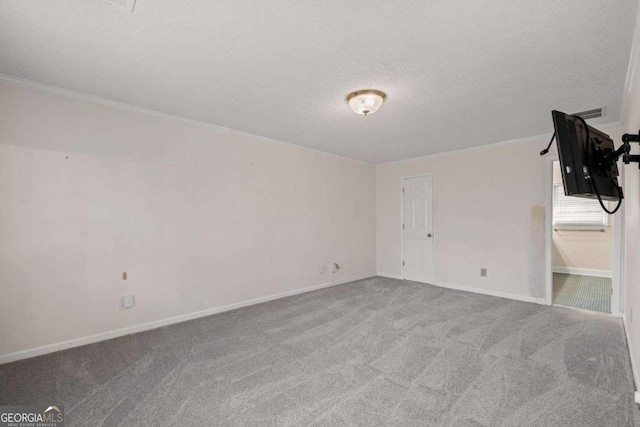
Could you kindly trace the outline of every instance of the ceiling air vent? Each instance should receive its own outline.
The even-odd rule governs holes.
[[[572,114],[575,116],[579,116],[586,120],[587,119],[591,119],[601,117],[603,116],[603,108],[599,108],[597,109],[589,110]]]
[[[103,2],[116,7],[124,10],[128,12],[132,13],[135,6],[136,0],[102,0]]]

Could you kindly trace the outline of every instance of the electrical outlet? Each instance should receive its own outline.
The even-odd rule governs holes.
[[[635,394],[635,402],[638,404],[640,404],[640,392],[636,391]]]
[[[480,276],[483,277],[487,277],[487,268],[481,268],[480,271]]]
[[[324,274],[326,271],[326,266],[324,264],[319,266],[319,274]]]
[[[122,298],[122,303],[124,308],[130,308],[135,306],[135,296],[131,294],[127,295],[124,295]]]

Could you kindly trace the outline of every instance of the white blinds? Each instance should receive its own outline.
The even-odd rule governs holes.
[[[553,222],[554,225],[598,227],[607,226],[608,220],[608,216],[602,209],[597,200],[584,198],[565,196],[562,184],[554,184]]]

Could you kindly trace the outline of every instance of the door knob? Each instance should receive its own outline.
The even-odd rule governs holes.
[[[429,237],[432,237],[432,235],[433,234],[429,233],[428,232],[427,237],[431,238]]]

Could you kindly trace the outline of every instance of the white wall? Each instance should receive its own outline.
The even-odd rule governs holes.
[[[7,84],[0,84],[0,354],[5,362],[16,357],[14,353],[39,347],[326,283],[373,275],[375,270],[375,171],[372,165],[264,141],[254,137],[150,115],[126,111]],[[330,271],[320,276],[317,266],[337,261],[342,269],[333,279]],[[120,298],[125,293],[135,293],[137,305],[132,309],[122,310]],[[121,280],[123,271],[128,272],[128,281]]]
[[[546,189],[552,182],[548,176],[550,159],[557,158],[555,145],[546,157],[539,156],[539,151],[547,145],[550,135],[488,146],[473,150],[455,152],[402,162],[379,165],[376,170],[377,240],[377,265],[379,274],[401,276],[401,233],[400,226],[401,180],[403,176],[434,172],[436,184],[436,228],[437,284],[468,289],[480,292],[539,302],[546,298],[546,223]],[[620,126],[598,126],[614,136],[620,133]],[[488,277],[480,277],[481,267],[488,268]],[[553,123],[549,117],[550,130]]]
[[[624,270],[622,276],[625,325],[627,329],[628,342],[630,347],[636,389],[640,389],[640,227],[640,173],[637,162],[624,167],[625,178],[624,187],[626,200],[623,205],[625,227],[623,252],[624,256]],[[640,127],[640,9],[637,18],[629,73],[623,114],[625,130],[630,133],[637,133]],[[639,154],[640,150],[635,142],[632,146],[632,153]]]
[[[611,224],[604,228],[604,232],[593,230],[586,231],[559,229],[553,231],[553,266],[558,268],[563,271],[568,271],[574,274],[581,274],[580,271],[587,273],[596,275],[601,274],[605,277],[610,277],[612,272],[613,226]]]
[[[547,141],[542,138],[538,141],[439,155],[400,163],[381,165],[377,167],[377,247],[378,271],[385,274],[401,275],[400,189],[402,176],[424,173],[434,173],[436,185],[436,225],[437,283],[455,285],[533,298],[543,298],[545,293],[544,260],[544,233],[545,179],[546,161],[537,154]],[[488,278],[480,277],[480,267],[488,268]],[[534,231],[542,231],[537,237]]]

